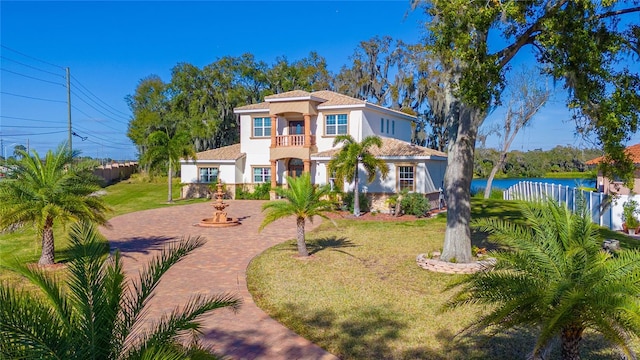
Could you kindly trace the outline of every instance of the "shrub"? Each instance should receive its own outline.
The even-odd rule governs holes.
[[[348,211],[353,212],[353,208],[354,206],[353,202],[354,198],[353,192],[346,192],[343,196],[343,203]],[[370,209],[370,205],[368,197],[363,193],[359,193],[359,202],[361,212],[368,212]]]
[[[425,215],[429,211],[431,207],[429,202],[427,198],[423,194],[415,193],[409,193],[402,196],[401,203],[401,207],[402,211],[406,214],[412,215],[420,217]]]
[[[270,189],[271,191],[270,183],[261,183],[255,187],[253,192],[248,191],[244,185],[242,186],[236,187],[236,199],[243,200],[269,200],[270,196]]]

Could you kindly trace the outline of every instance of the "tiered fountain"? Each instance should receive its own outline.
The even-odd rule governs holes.
[[[223,202],[224,193],[222,189],[223,184],[219,182],[217,185],[217,190],[215,194],[216,200],[212,205],[215,209],[212,218],[206,218],[200,221],[199,226],[206,227],[226,227],[240,225],[238,219],[227,217],[227,212],[224,211],[225,208],[229,206],[229,205]]]

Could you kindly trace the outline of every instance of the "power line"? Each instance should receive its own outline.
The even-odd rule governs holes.
[[[85,86],[74,76],[72,74],[71,78],[75,81],[74,85],[76,83],[99,101],[109,108],[110,108],[116,112],[122,114],[120,115],[126,118],[129,116],[129,115],[121,111],[110,105],[101,99],[93,93]]]
[[[116,150],[129,150],[134,147],[133,145],[127,146],[122,146],[104,145],[103,143],[99,143],[91,140],[92,139],[86,139],[86,141],[97,145],[103,146],[104,148]]]
[[[13,125],[3,125],[4,128],[33,128],[33,126],[29,126]],[[48,129],[55,129],[66,128],[63,126],[40,126],[37,128],[43,129],[47,128]]]
[[[65,133],[66,131],[67,130],[64,130],[60,131],[51,132],[37,133],[19,134],[13,134],[9,135],[12,137],[23,136],[31,136],[48,135],[52,134]]]
[[[4,118],[11,119],[36,122],[49,123],[59,123],[59,121],[44,120],[38,119],[25,118],[21,117],[17,117],[1,115],[0,114],[0,118]]]
[[[32,76],[31,76],[17,72],[12,71],[5,68],[3,68],[0,70],[7,72],[17,75],[32,79],[40,81],[57,85],[65,86],[65,85],[59,82],[56,82]]]
[[[4,45],[0,45],[1,47],[18,54],[31,59],[34,60],[38,61],[45,64],[59,68],[64,70],[64,67],[39,59],[21,52],[8,47]]]
[[[46,70],[15,60],[12,59],[1,55],[0,54],[0,58],[7,60],[11,62],[16,63],[20,65],[46,73],[50,74],[64,78],[65,77],[61,74]]]
[[[81,101],[83,102],[90,107],[106,117],[114,121],[118,122],[122,124],[127,124],[126,122],[112,118],[111,116],[103,112],[75,93],[72,94]],[[82,93],[82,91],[78,89],[81,93]],[[119,115],[115,114],[113,114],[117,116]],[[85,96],[87,95],[83,93]],[[96,104],[100,106],[100,105],[96,103]],[[108,108],[107,111],[109,111]]]
[[[90,115],[86,113],[74,105],[70,106],[77,111],[88,117],[90,119],[95,118]],[[118,132],[122,134],[122,130],[111,127],[101,122],[96,122],[99,124],[103,126]]]
[[[18,94],[8,92],[0,91],[0,94],[3,94],[18,97],[36,100],[61,103],[66,103],[66,101],[60,100],[51,99],[47,99],[41,98]]]
[[[113,144],[124,146],[131,146],[132,144],[123,143],[119,142],[116,142],[111,139],[108,139],[100,136],[93,133],[93,130],[90,130],[86,128],[76,125],[74,125],[74,129],[77,129],[82,132],[90,134],[88,135],[99,140],[104,141],[108,143]],[[117,133],[120,134],[122,133]]]

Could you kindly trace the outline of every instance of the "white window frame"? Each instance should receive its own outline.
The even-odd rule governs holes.
[[[253,137],[264,138],[266,138],[271,137],[272,125],[271,117],[254,117],[256,118],[252,118],[252,133]],[[260,129],[262,131],[262,135],[256,135],[256,129]],[[256,120],[259,120],[263,123],[260,125],[256,125]],[[265,125],[265,121],[269,121],[269,126]]]
[[[348,134],[348,124],[349,120],[348,118],[348,114],[344,113],[345,114],[331,114],[325,115],[325,136],[332,136],[343,135]],[[340,132],[339,129],[344,126],[344,132]],[[340,124],[340,120],[344,120],[344,124]],[[328,122],[332,121],[335,123],[331,124]]]
[[[215,166],[211,167],[199,167],[198,170],[198,181],[201,183],[217,183],[220,177],[220,172],[219,167]],[[203,175],[202,171],[204,170],[208,171],[207,172],[207,173]],[[211,170],[215,170],[215,174],[211,174]],[[211,181],[211,177],[213,177],[216,179],[213,181]],[[206,177],[206,181],[203,181],[204,177]]]
[[[271,182],[271,166],[253,166],[252,169],[252,179],[253,183],[267,183]],[[261,173],[260,174],[256,174],[256,169],[261,169]],[[256,175],[260,177],[260,181],[256,181]]]
[[[416,179],[416,166],[412,164],[402,164],[396,166],[397,170],[397,186],[398,192],[402,191],[402,190],[406,189],[410,191],[415,191]],[[410,182],[412,186],[403,185],[403,182],[409,183]],[[409,172],[402,168],[409,168],[412,170]],[[405,176],[410,173],[412,175],[411,178]]]

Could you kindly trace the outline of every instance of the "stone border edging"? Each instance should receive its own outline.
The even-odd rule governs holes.
[[[495,263],[495,259],[480,260],[470,263],[454,263],[443,261],[438,258],[427,258],[425,254],[419,254],[416,259],[417,265],[427,270],[440,273],[453,274],[470,274],[493,267]]]

